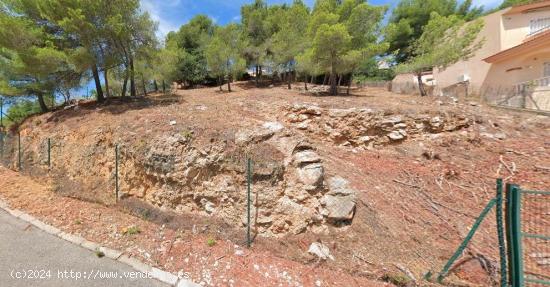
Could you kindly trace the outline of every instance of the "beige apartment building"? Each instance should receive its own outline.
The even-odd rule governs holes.
[[[488,15],[482,18],[485,24],[483,29],[478,37],[485,39],[484,45],[473,57],[466,61],[459,62],[443,70],[434,69],[433,74],[434,81],[441,93],[448,91],[454,91],[457,86],[467,86],[468,93],[475,94],[481,94],[487,100],[519,107],[550,110],[550,0],[546,0],[531,4],[516,6],[501,10]]]

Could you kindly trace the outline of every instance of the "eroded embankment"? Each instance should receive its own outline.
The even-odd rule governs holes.
[[[462,114],[439,113],[432,115],[402,114],[366,109],[326,109],[313,105],[302,104],[283,107],[280,112],[280,121],[262,121],[255,119],[244,119],[242,126],[214,135],[194,132],[201,127],[159,128],[153,132],[147,119],[140,130],[139,123],[129,124],[123,121],[111,121],[108,126],[92,128],[84,123],[71,126],[56,122],[53,115],[44,115],[27,121],[22,127],[24,171],[38,176],[49,175],[55,190],[68,195],[106,203],[114,203],[115,175],[115,145],[119,145],[119,183],[121,196],[138,198],[159,207],[179,212],[219,217],[236,226],[246,226],[247,189],[246,158],[252,158],[252,220],[259,234],[270,236],[301,233],[309,230],[315,233],[327,233],[333,228],[345,228],[351,224],[357,207],[357,194],[363,191],[352,188],[344,175],[328,166],[310,136],[332,144],[371,149],[401,142],[436,133],[458,131],[472,124],[473,120]],[[51,140],[52,167],[48,168],[44,159],[47,148],[45,144],[47,137]],[[14,148],[6,156],[16,167],[17,155]],[[158,127],[168,125],[153,121]],[[169,127],[178,125],[170,122]]]

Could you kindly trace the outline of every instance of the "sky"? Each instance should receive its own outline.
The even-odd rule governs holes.
[[[180,26],[186,23],[197,14],[206,14],[218,24],[223,25],[232,22],[240,22],[240,7],[244,4],[253,2],[253,0],[141,0],[142,9],[149,12],[151,16],[159,25],[158,36],[163,38],[168,32],[178,30]],[[483,6],[486,8],[493,8],[499,5],[503,0],[473,0],[474,6]],[[370,0],[369,3],[373,5],[387,5],[394,6],[400,0]],[[279,4],[286,3],[291,4],[294,0],[266,0],[270,4]],[[315,0],[304,0],[305,3],[311,7]]]

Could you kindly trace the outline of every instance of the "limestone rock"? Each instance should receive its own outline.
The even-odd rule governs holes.
[[[311,150],[305,150],[303,151],[297,152],[293,157],[295,163],[298,165],[306,164],[311,163],[316,163],[321,161],[320,157],[319,156],[315,151]]]
[[[244,130],[238,131],[235,135],[235,143],[238,145],[242,145],[247,144],[253,142],[255,143],[267,140],[275,134],[275,131],[273,131],[273,125],[268,128],[262,126],[262,127],[251,130]]]
[[[318,163],[312,163],[297,169],[297,174],[298,178],[303,184],[317,187],[320,186],[323,181],[324,174],[324,170],[322,165]]]
[[[338,196],[329,194],[325,194],[321,199],[321,203],[325,209],[325,216],[329,219],[336,221],[343,220],[350,220],[353,218],[356,205],[356,201],[354,196]]]
[[[402,130],[398,130],[400,131],[393,131],[388,134],[388,136],[391,140],[396,141],[403,140],[405,138],[406,134],[403,134]]]
[[[266,122],[261,126],[270,132],[276,133],[277,132],[281,131],[284,127],[280,122]]]
[[[321,259],[324,260],[330,259],[331,260],[335,260],[333,256],[331,255],[330,250],[327,246],[323,244],[318,242],[315,242],[310,245],[308,252],[309,253],[316,256]]]

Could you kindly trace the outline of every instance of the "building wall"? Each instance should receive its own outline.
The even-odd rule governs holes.
[[[487,15],[483,19],[485,24],[477,39],[485,38],[485,42],[482,48],[479,49],[473,57],[466,61],[460,61],[441,71],[434,68],[434,77],[441,91],[447,87],[459,83],[462,75],[467,75],[469,78],[469,89],[471,93],[479,93],[488,86],[506,86],[510,87],[520,82],[543,77],[543,73],[538,70],[542,68],[543,63],[550,60],[543,52],[538,52],[539,56],[531,55],[523,55],[520,58],[500,63],[490,64],[483,61],[483,59],[502,51],[521,44],[528,36],[530,23],[531,19],[550,17],[550,9],[522,14],[504,15],[510,8]],[[515,68],[522,68],[510,71],[509,70]]]
[[[396,93],[409,94],[419,93],[417,76],[411,73],[404,73],[400,74],[397,74],[394,78],[391,83],[391,91]],[[422,83],[426,86],[426,90],[431,91],[436,83],[433,78],[433,74],[426,74],[421,76]]]
[[[502,89],[510,87],[520,83],[544,77],[544,63],[550,62],[550,43],[548,46],[538,49],[531,53],[525,54],[492,64],[483,87],[498,87]]]
[[[434,77],[439,87],[442,89],[460,82],[459,78],[463,75],[467,75],[470,79],[470,91],[478,92],[486,77],[491,65],[483,61],[483,59],[501,51],[500,37],[501,33],[501,22],[502,14],[509,10],[505,9],[483,17],[484,25],[478,36],[478,40],[484,39],[484,45],[476,52],[474,56],[466,61],[460,61],[450,66],[443,70],[434,69]]]
[[[533,12],[522,14],[516,14],[507,16],[503,16],[501,23],[502,27],[501,48],[503,50],[511,48],[520,44],[529,36],[530,25],[530,21],[535,19],[542,18],[550,17],[550,10],[543,10],[541,11]]]

